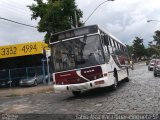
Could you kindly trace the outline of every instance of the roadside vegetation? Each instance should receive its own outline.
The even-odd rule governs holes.
[[[40,19],[38,25],[38,31],[41,32],[46,32],[45,38],[45,42],[48,43],[49,39],[53,33],[61,31],[75,27],[82,26],[83,24],[83,22],[79,19],[82,18],[83,14],[81,10],[77,8],[77,6],[75,2],[75,0],[46,0],[46,2],[45,2],[42,0],[33,0],[37,3],[28,6],[29,8],[32,12],[31,18],[37,20],[35,19]]]
[[[130,59],[131,57],[133,61],[137,62],[139,61],[148,59],[153,58],[159,58],[160,56],[160,31],[158,30],[156,31],[155,32],[153,36],[153,40],[149,42],[147,47],[145,47],[143,43],[144,41],[144,39],[139,37],[135,37],[135,38],[132,43],[132,45],[127,45],[129,53]]]

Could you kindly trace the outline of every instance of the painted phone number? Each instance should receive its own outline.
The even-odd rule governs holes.
[[[36,44],[34,45],[25,45],[20,48],[20,49],[17,48],[19,47],[14,47],[2,48],[0,49],[0,53],[2,56],[15,55],[17,54],[17,51],[20,50],[22,53],[27,53],[35,51],[37,51],[37,47]]]

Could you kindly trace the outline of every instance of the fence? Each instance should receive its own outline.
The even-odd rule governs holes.
[[[45,82],[46,82],[45,79],[45,75],[47,75],[47,70],[45,65],[44,69],[43,66],[35,66],[37,67],[32,67],[20,68],[10,69],[6,69],[0,70],[0,84],[8,84],[10,86],[15,86],[19,85],[19,81],[22,79],[27,79],[31,77],[34,77],[35,75],[39,76],[37,75],[43,75],[44,81]]]

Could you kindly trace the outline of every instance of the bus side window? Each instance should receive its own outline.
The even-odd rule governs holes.
[[[109,45],[112,46],[111,39],[112,38],[108,37]]]
[[[120,51],[120,47],[118,42],[117,41],[117,46]]]
[[[116,48],[116,42],[117,41],[113,40],[114,48]]]
[[[114,40],[115,41],[114,39],[110,39],[112,44],[112,52],[114,56],[116,53],[116,48]]]
[[[108,54],[110,54],[109,45],[109,40],[108,42],[109,37],[106,35],[104,35],[104,45],[108,46],[107,47]]]
[[[104,35],[104,43],[107,47],[109,45],[108,36],[106,35]]]
[[[113,49],[111,39],[112,38],[108,37],[109,45],[108,47],[109,49],[111,55],[113,53]]]
[[[109,46],[108,40],[108,36],[103,34],[101,36],[104,52],[105,58],[105,60],[108,64],[110,52],[109,50],[109,48],[108,44]]]

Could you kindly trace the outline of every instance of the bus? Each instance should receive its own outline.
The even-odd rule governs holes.
[[[110,86],[114,91],[117,87],[118,83],[122,80],[129,81],[129,77],[130,61],[126,47],[127,46],[111,34],[98,26],[99,25],[92,25],[88,26],[85,26],[68,30],[62,32],[56,33],[52,35],[50,40],[51,52],[51,58],[50,60],[52,64],[53,73],[54,91],[69,91],[73,93],[73,95],[80,95],[84,91],[92,89]]]

